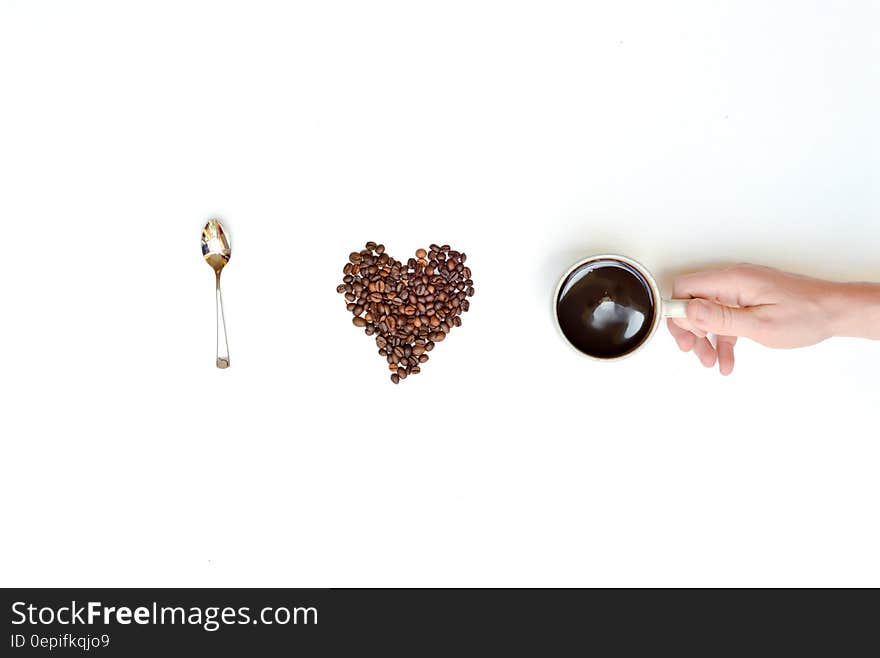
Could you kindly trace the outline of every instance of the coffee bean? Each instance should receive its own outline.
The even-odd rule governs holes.
[[[420,248],[404,264],[388,256],[383,245],[369,240],[363,250],[352,252],[343,270],[343,282],[336,290],[344,295],[347,309],[353,314],[352,322],[368,335],[374,335],[378,354],[386,360],[394,383],[419,372],[437,342],[443,341],[448,333],[462,324],[461,314],[469,310],[468,297],[474,295],[471,268],[463,266],[467,256],[446,244],[439,246],[433,242],[428,250]]]
[[[400,380],[400,378],[398,374],[397,373],[393,373],[390,378],[393,384],[399,384]]]

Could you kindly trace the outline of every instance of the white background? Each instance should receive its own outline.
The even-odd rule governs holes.
[[[648,264],[668,292],[674,274],[744,259],[828,278],[880,280],[877,5],[871,2],[259,3],[1,2],[0,7],[0,393],[0,583],[7,585],[335,586],[880,585],[878,381],[880,343],[835,339],[809,350],[771,351],[742,340],[735,374],[725,379],[678,350],[664,328],[641,355],[612,366],[580,359],[557,339],[548,309],[556,278],[577,257],[611,249]],[[434,241],[468,252],[478,290],[463,326],[435,351],[421,375],[393,388],[371,341],[353,328],[335,287],[349,251],[379,240],[399,259]],[[199,228],[214,213],[227,220],[234,248],[223,282],[233,367],[215,369],[213,275],[199,255]]]

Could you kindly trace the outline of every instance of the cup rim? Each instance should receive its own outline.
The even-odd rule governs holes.
[[[592,361],[605,362],[616,362],[630,357],[642,350],[653,337],[659,326],[663,311],[662,306],[663,302],[658,285],[653,275],[642,263],[621,254],[606,253],[588,256],[580,259],[569,267],[559,279],[553,296],[551,300],[553,319],[559,336],[574,352]],[[618,356],[606,358],[598,357],[586,353],[575,347],[565,335],[560,325],[557,308],[558,299],[563,285],[572,273],[584,265],[597,260],[615,260],[631,266],[644,276],[650,287],[653,299],[654,315],[651,329],[638,346],[626,353]]]

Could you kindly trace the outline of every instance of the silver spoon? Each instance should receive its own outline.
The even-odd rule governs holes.
[[[216,276],[216,295],[217,347],[216,367],[223,369],[228,368],[230,363],[220,282],[221,272],[231,257],[231,250],[229,241],[219,219],[214,218],[208,221],[202,232],[201,245],[204,258],[214,271]]]

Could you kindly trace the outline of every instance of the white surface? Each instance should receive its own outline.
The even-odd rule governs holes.
[[[559,273],[581,255],[607,250],[629,254],[651,267],[666,292],[673,274],[712,264],[748,260],[833,278],[879,280],[877,8],[872,2],[588,3],[225,3],[3,2],[0,6],[0,156],[2,412],[0,584],[9,585],[880,585],[878,382],[880,344],[838,339],[805,351],[770,351],[742,341],[735,374],[726,380],[678,351],[664,329],[639,356],[606,367],[577,358],[556,340],[548,300]],[[467,251],[477,284],[472,310],[419,376],[394,389],[370,340],[354,330],[335,290],[347,253],[374,238],[400,258],[435,240]],[[214,368],[213,275],[198,253],[200,225],[214,212],[227,220],[234,248],[223,282],[232,364],[227,372]]]

